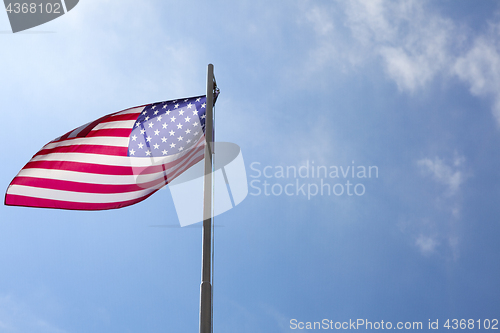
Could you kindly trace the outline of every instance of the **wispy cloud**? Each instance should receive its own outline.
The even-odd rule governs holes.
[[[357,1],[347,2],[341,6],[341,13],[330,10],[325,6],[311,4],[305,15],[313,27],[318,39],[318,45],[316,50],[312,52],[310,62],[322,64],[327,63],[327,58],[332,62],[344,62],[350,65],[359,66],[376,59],[380,60],[388,77],[395,81],[400,91],[413,92],[423,87],[448,65],[450,38],[455,29],[453,23],[449,20],[433,14],[425,6],[422,2],[412,1],[397,3],[382,0],[370,1]]]
[[[498,88],[500,84],[500,41],[497,34],[500,30],[499,24],[491,27],[492,32],[484,36],[480,36],[476,38],[471,48],[463,55],[458,58],[454,64],[453,71],[460,79],[469,84],[471,93],[476,96],[487,97],[491,97],[493,100],[492,112],[497,122],[500,126],[500,91]]]
[[[413,92],[429,83],[437,73],[442,70],[447,61],[450,35],[454,27],[450,20],[445,19],[425,10],[423,3],[419,1],[409,1],[398,3],[390,3],[386,1],[358,1],[350,2],[346,9],[348,26],[357,40],[373,49],[376,55],[382,57],[385,70],[388,76],[395,81],[400,90]]]
[[[415,242],[415,244],[424,255],[429,255],[435,252],[436,248],[439,243],[436,236],[434,235],[428,235],[420,234],[417,238]]]
[[[461,155],[455,153],[453,158],[447,159],[438,157],[430,158],[424,158],[417,161],[417,164],[421,170],[424,178],[431,178],[438,187],[437,193],[431,199],[435,200],[436,206],[433,219],[424,218],[419,222],[415,222],[411,233],[414,238],[415,245],[423,255],[429,255],[437,253],[440,249],[449,250],[453,259],[459,258],[459,226],[461,206],[461,193],[463,185],[467,178],[467,174],[465,171],[465,158]]]
[[[464,176],[463,172],[460,168],[465,160],[463,156],[456,156],[453,161],[453,164],[448,164],[442,159],[436,156],[434,159],[426,158],[419,160],[417,163],[422,169],[426,174],[430,174],[433,178],[437,182],[446,186],[448,195],[453,195],[457,194],[460,189],[460,187],[464,180]]]
[[[432,3],[424,1],[415,1],[395,2],[384,0],[365,1],[357,0],[334,5],[320,5],[309,2],[310,7],[305,14],[317,37],[316,48],[310,52],[310,58],[305,67],[306,71],[320,72],[323,67],[341,63],[342,70],[347,66],[362,67],[368,64],[379,63],[389,79],[396,83],[399,91],[412,94],[427,87],[438,77],[448,80],[460,80],[468,86],[472,95],[492,99],[492,114],[500,126],[500,92],[497,88],[500,84],[500,22],[498,18],[489,24],[488,31],[479,33],[464,29],[460,23],[442,15],[432,8]],[[329,7],[336,7],[337,12]]]

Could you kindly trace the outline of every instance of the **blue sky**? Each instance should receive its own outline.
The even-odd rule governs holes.
[[[374,322],[424,322],[439,320],[440,331],[446,319],[499,319],[500,299],[499,237],[500,131],[500,7],[496,1],[369,1],[249,1],[225,2],[178,1],[82,0],[71,12],[51,22],[22,33],[12,34],[6,13],[0,15],[0,89],[0,103],[3,116],[1,182],[5,188],[26,162],[46,143],[72,129],[112,112],[147,103],[204,94],[207,63],[213,63],[221,94],[216,105],[217,140],[237,143],[241,147],[250,183],[262,188],[264,180],[279,190],[289,184],[320,184],[321,178],[266,178],[250,168],[289,166],[378,166],[378,178],[323,178],[328,184],[362,183],[364,195],[286,195],[256,195],[255,187],[240,205],[216,218],[214,296],[214,332],[292,332],[290,320],[315,322],[326,318],[335,322],[364,319]],[[178,221],[168,188],[136,205],[119,210],[88,213],[0,206],[0,332],[197,332],[201,257],[201,228],[174,228]]]

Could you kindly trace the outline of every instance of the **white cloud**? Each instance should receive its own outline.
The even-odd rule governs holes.
[[[396,2],[385,0],[354,0],[334,5],[340,11],[336,12],[330,6],[309,2],[304,15],[312,27],[317,39],[316,46],[309,54],[309,58],[304,67],[304,71],[318,73],[326,67],[334,64],[345,70],[345,66],[362,67],[375,62],[381,64],[388,78],[395,82],[400,92],[414,93],[425,88],[438,76],[451,80],[460,79],[468,86],[473,96],[492,98],[492,114],[500,126],[500,57],[500,21],[490,22],[489,30],[483,33],[475,34],[463,28],[460,22],[455,22],[433,10],[432,3],[425,1],[414,1]]]
[[[491,96],[493,100],[492,112],[499,125],[500,123],[500,61],[499,42],[496,35],[489,36],[480,36],[475,40],[471,49],[464,55],[458,58],[453,68],[456,75],[462,80],[466,82],[470,85],[470,90],[473,95],[480,96]]]
[[[425,3],[418,1],[409,1],[397,3],[383,0],[369,1],[347,1],[342,8],[343,14],[335,14],[328,7],[309,3],[310,7],[305,14],[316,34],[318,41],[317,48],[311,52],[308,64],[313,63],[323,65],[340,61],[354,66],[363,65],[375,58],[382,61],[386,75],[396,83],[400,91],[414,92],[423,87],[448,66],[449,54],[449,46],[454,29],[453,23],[427,10]],[[332,22],[343,22],[337,26],[348,30],[349,37],[341,34]],[[307,70],[318,70],[318,65],[314,66],[309,65]]]
[[[313,7],[308,11],[306,13],[306,18],[312,23],[315,30],[317,34],[323,35],[327,35],[332,33],[334,29],[334,26],[327,12],[323,11],[318,7]]]
[[[396,35],[396,26],[388,21],[387,15],[392,7],[383,0],[377,0],[373,1],[352,1],[346,4],[345,10],[347,17],[347,25],[350,29],[354,38],[355,38],[365,45],[370,45],[374,43],[386,42],[394,39]]]
[[[464,180],[464,176],[463,171],[459,170],[459,169],[463,163],[464,159],[462,156],[454,158],[453,165],[446,164],[444,160],[437,157],[433,159],[425,158],[418,161],[417,163],[426,173],[430,173],[437,182],[447,186],[449,195],[455,195],[459,191],[460,187]]]
[[[394,80],[401,91],[413,92],[423,87],[445,68],[449,54],[449,45],[451,34],[454,29],[452,22],[436,15],[427,9],[424,2],[410,1],[397,3],[379,0],[377,1],[358,1],[350,2],[347,10],[348,24],[355,38],[372,49],[374,53],[382,58],[387,75]]]
[[[438,186],[437,193],[434,189],[435,194],[428,197],[434,202],[434,210],[429,211],[425,214],[432,214],[432,220],[426,217],[407,223],[401,231],[405,233],[409,232],[413,240],[415,245],[423,255],[439,254],[457,261],[459,256],[460,234],[461,201],[462,199],[461,193],[463,185],[466,180],[468,175],[465,171],[465,158],[456,152],[452,158],[441,158],[439,157],[419,159],[417,163],[423,173],[424,177],[430,177]],[[431,184],[431,188],[435,185]]]
[[[418,247],[422,254],[427,255],[429,255],[435,252],[437,245],[439,244],[435,236],[433,236],[419,235],[414,244]]]

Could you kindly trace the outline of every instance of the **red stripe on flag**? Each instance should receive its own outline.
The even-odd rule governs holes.
[[[67,146],[63,146],[57,147],[50,149],[42,149],[33,156],[46,155],[54,153],[84,153],[105,155],[120,156],[127,156],[128,152],[128,147],[107,146],[101,145],[71,145]]]
[[[154,190],[154,191],[142,197],[130,200],[110,203],[94,203],[74,202],[37,198],[15,195],[6,195],[5,201],[5,205],[17,206],[60,209],[75,210],[103,210],[120,208],[132,205],[146,199],[158,190]]]

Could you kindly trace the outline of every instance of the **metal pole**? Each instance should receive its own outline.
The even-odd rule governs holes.
[[[202,243],[202,278],[200,290],[200,333],[212,333],[212,302],[211,279],[211,244],[212,202],[212,155],[211,148],[213,140],[213,100],[214,84],[213,65],[209,63],[207,71],[206,113],[205,128],[206,145],[205,148],[205,165],[204,188],[203,226]]]

